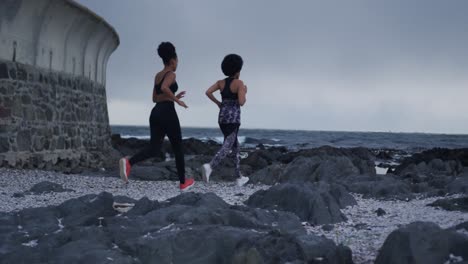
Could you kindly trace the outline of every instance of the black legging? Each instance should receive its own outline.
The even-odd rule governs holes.
[[[185,183],[185,164],[183,151],[181,130],[179,120],[173,102],[161,102],[156,104],[151,113],[150,118],[150,132],[151,134],[150,145],[133,156],[129,161],[131,165],[135,164],[146,159],[157,156],[160,152],[164,139],[165,135],[167,135],[172,146],[175,157],[176,165],[180,183]]]

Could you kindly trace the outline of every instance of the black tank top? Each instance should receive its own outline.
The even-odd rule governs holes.
[[[226,78],[225,81],[225,86],[223,90],[221,91],[221,95],[223,100],[237,100],[238,98],[238,94],[231,91],[230,86],[234,78]]]
[[[165,73],[160,83],[158,84],[155,83],[154,89],[155,89],[157,95],[159,95],[163,93],[161,89],[162,84],[166,76],[169,71]],[[174,92],[174,95],[177,91],[178,90],[178,86],[177,82],[174,82],[174,83],[169,86],[171,87],[169,87],[173,94]]]

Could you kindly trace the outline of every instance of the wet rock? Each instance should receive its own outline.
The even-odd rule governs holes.
[[[376,264],[393,263],[399,263],[403,264],[415,263],[434,264],[445,263],[454,256],[460,257],[465,260],[468,259],[468,237],[454,231],[442,229],[434,223],[424,222],[415,222],[394,231],[388,236],[379,252],[375,262]]]
[[[43,181],[34,185],[29,191],[31,193],[37,195],[46,193],[57,192],[69,192],[74,190],[69,189],[65,189],[59,184],[47,181]]]
[[[287,165],[280,176],[280,181],[283,182],[299,183],[304,182],[334,181],[340,178],[359,174],[359,169],[355,167],[347,157],[317,157],[299,157]]]
[[[249,175],[249,183],[260,183],[268,185],[273,185],[279,182],[280,180],[280,176],[282,173],[285,166],[284,164],[275,163],[257,171]]]
[[[426,174],[431,173],[435,174],[456,175],[462,172],[464,167],[468,167],[468,148],[460,149],[453,149],[433,148],[435,149],[428,150],[415,154],[410,157],[404,159],[396,169],[394,174],[403,175],[409,172],[413,172]]]
[[[455,193],[459,193],[468,194],[468,177],[458,177],[449,184],[448,184],[446,189],[448,193],[455,194]]]
[[[389,199],[406,200],[413,199],[414,195],[411,191],[410,185],[403,181],[398,179],[392,175],[383,175],[369,176],[364,175],[358,176],[348,177],[343,183],[346,187],[348,191],[361,194],[366,198]]]
[[[306,221],[317,225],[335,223],[346,220],[346,217],[340,211],[340,199],[346,195],[344,194],[340,197],[335,197],[329,185],[325,184],[290,184],[289,183],[274,186],[267,190],[262,190],[255,193],[246,201],[246,204],[252,207],[257,207],[272,210],[280,210],[292,212],[299,216],[301,220]],[[351,195],[347,201],[341,202],[343,204],[357,203]]]

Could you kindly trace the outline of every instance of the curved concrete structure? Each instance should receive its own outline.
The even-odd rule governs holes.
[[[97,83],[105,84],[107,60],[119,44],[119,38],[113,27],[87,8],[71,0],[0,0],[0,59],[26,64],[45,69],[73,74],[75,76],[83,76]]]
[[[112,153],[105,86],[106,76],[106,68],[109,57],[119,44],[119,38],[114,29],[101,18],[86,8],[70,0],[0,0],[0,166],[53,169],[71,172],[84,168],[101,168]]]

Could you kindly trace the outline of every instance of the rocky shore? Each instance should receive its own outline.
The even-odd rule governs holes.
[[[400,150],[382,150],[359,148],[342,149],[327,147],[292,151],[282,147],[266,148],[260,145],[255,148],[242,150],[242,172],[252,180],[245,187],[237,187],[233,182],[233,164],[228,161],[212,174],[212,184],[201,183],[200,165],[209,160],[219,147],[215,142],[206,142],[190,139],[185,141],[187,173],[198,181],[192,192],[181,194],[177,189],[175,164],[171,159],[170,149],[166,144],[160,156],[134,167],[130,184],[124,185],[118,177],[117,168],[112,166],[94,171],[84,170],[79,174],[67,174],[52,171],[0,169],[0,258],[3,263],[61,263],[65,262],[122,263],[467,263],[468,257],[468,149],[433,149],[411,154]],[[121,156],[133,154],[145,144],[144,140],[122,138],[113,135],[114,155],[109,157],[109,163]]]

